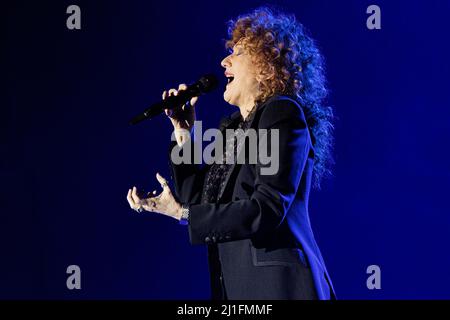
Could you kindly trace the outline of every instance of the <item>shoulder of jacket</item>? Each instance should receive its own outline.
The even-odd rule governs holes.
[[[277,118],[286,116],[299,117],[303,119],[305,118],[303,109],[299,102],[290,96],[284,95],[277,95],[270,98],[260,106],[264,108],[262,108],[262,117],[273,117]]]

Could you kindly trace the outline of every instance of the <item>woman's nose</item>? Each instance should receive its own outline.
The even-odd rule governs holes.
[[[221,66],[224,68],[230,67],[231,66],[230,55],[228,55],[228,56],[224,58],[221,62]]]

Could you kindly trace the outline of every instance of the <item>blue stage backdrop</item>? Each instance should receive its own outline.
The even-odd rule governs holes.
[[[449,210],[450,170],[450,101],[448,21],[450,2],[446,1],[260,1],[65,1],[10,1],[1,5],[2,27],[1,73],[3,78],[0,125],[0,251],[0,299],[209,299],[206,247],[189,245],[187,229],[172,219],[154,214],[138,214],[129,208],[126,198],[127,188],[136,185],[149,191],[160,188],[154,173],[169,177],[168,154],[171,126],[167,118],[162,116],[135,126],[128,126],[128,120],[160,98],[162,90],[193,81],[206,72],[223,73],[220,62],[225,55],[226,21],[266,3],[293,13],[310,30],[326,58],[330,97],[336,115],[333,177],[311,194],[310,213],[314,231],[340,299],[450,298]],[[238,110],[222,101],[223,87],[201,99],[196,110],[204,128],[217,127],[221,117]],[[69,30],[66,26],[67,6],[77,4],[81,10],[81,30]],[[381,8],[381,30],[368,30],[366,8],[373,3]],[[81,269],[81,290],[67,290],[68,265],[78,265]],[[381,289],[369,290],[366,284],[369,265],[378,265],[381,271]]]

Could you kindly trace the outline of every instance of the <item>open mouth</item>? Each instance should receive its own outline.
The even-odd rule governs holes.
[[[234,79],[234,76],[227,76],[227,84],[231,83]]]

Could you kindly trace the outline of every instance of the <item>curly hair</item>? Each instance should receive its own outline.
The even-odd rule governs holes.
[[[276,12],[266,7],[260,7],[247,14],[239,16],[236,20],[229,21],[228,26],[229,39],[224,43],[227,49],[233,48],[238,42],[250,55],[259,72],[257,78],[260,83],[261,94],[257,97],[256,102],[263,102],[273,95],[281,94],[293,96],[302,105],[310,132],[315,152],[314,159],[314,186],[319,189],[322,178],[331,174],[330,166],[333,162],[331,155],[331,151],[333,143],[333,112],[332,107],[325,104],[325,100],[328,94],[326,83],[323,57],[315,43],[301,23],[294,16]]]

